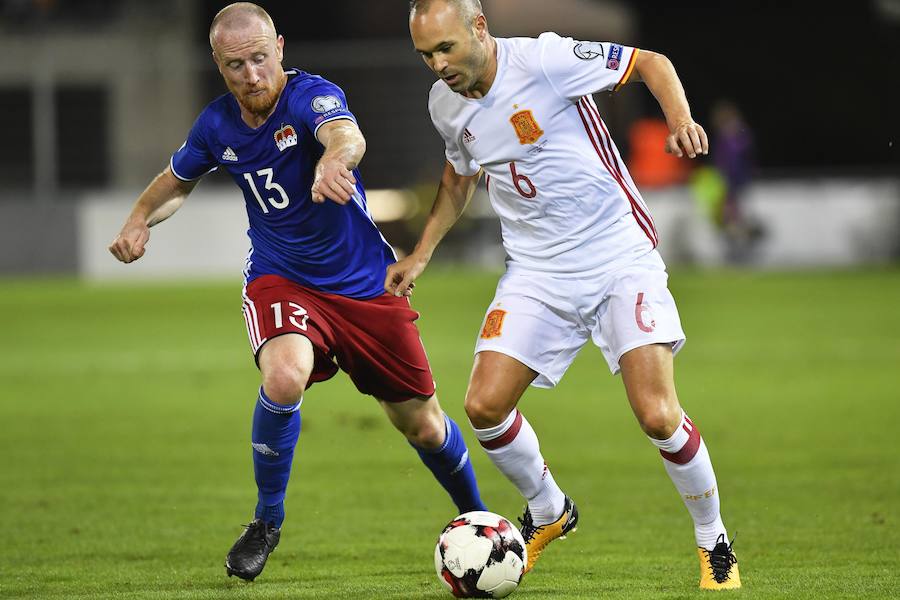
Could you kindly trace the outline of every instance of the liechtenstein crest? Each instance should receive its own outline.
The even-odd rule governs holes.
[[[519,138],[520,144],[524,145],[533,144],[545,133],[540,127],[531,110],[524,110],[515,113],[510,117],[510,121],[514,128]]]
[[[280,129],[275,132],[274,137],[275,142],[279,150],[283,151],[288,147],[297,145],[298,139],[296,132],[292,125],[288,124],[289,125],[283,125]]]

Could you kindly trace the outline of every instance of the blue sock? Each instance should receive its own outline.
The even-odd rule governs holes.
[[[413,445],[424,463],[431,470],[435,477],[449,494],[456,505],[460,514],[471,511],[487,509],[481,500],[473,468],[469,459],[469,454],[463,437],[456,423],[445,414],[446,432],[445,441],[441,447],[433,450],[423,449]]]
[[[300,402],[294,405],[279,405],[268,399],[261,387],[255,408],[251,434],[255,477],[258,490],[258,502],[254,516],[281,528],[284,518],[284,498],[289,478],[294,450],[301,430]]]

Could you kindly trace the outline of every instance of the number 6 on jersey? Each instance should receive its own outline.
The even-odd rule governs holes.
[[[530,179],[525,175],[518,173],[514,161],[509,163],[510,172],[513,178],[514,185],[519,194],[525,198],[530,199],[534,198],[537,194],[537,189]],[[523,182],[527,186],[527,190],[522,187]]]

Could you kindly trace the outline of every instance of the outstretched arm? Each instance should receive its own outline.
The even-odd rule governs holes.
[[[641,49],[636,59],[634,70],[630,81],[643,81],[657,100],[665,116],[670,132],[666,142],[665,151],[681,158],[685,153],[691,158],[708,153],[708,141],[706,133],[702,127],[693,121],[684,89],[671,61],[665,55]]]
[[[470,201],[482,172],[469,176],[463,176],[456,173],[449,161],[445,167],[433,207],[427,219],[418,243],[410,255],[388,267],[385,282],[385,290],[396,296],[409,296],[415,280],[424,270],[431,258],[435,249],[446,234],[459,218]]]
[[[323,203],[327,198],[341,205],[347,204],[356,192],[356,180],[352,173],[361,160],[366,150],[366,142],[356,123],[348,119],[339,119],[322,125],[316,134],[318,139],[325,147],[325,151],[316,166],[314,179],[311,189],[313,202]]]
[[[121,230],[108,249],[121,262],[130,263],[144,255],[146,243],[149,239],[149,228],[165,220],[179,209],[188,195],[196,185],[197,181],[185,182],[176,177],[167,166],[148,186],[139,197]]]

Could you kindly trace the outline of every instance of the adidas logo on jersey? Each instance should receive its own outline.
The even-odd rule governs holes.
[[[238,162],[238,157],[231,147],[226,147],[226,148],[222,155],[222,160],[232,162]]]
[[[463,141],[465,144],[469,144],[475,141],[475,136],[466,128],[464,129],[463,137]]]
[[[298,139],[296,132],[292,125],[284,125],[284,126],[275,132],[274,137],[276,145],[280,151],[284,151],[286,148],[297,145]]]

